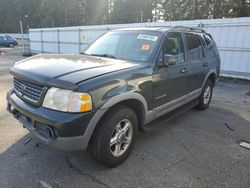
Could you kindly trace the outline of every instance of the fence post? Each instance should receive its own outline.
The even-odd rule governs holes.
[[[28,49],[27,53],[30,53],[31,52],[30,43],[29,30],[28,28],[27,36],[27,40],[26,38]]]
[[[57,31],[57,40],[58,44],[57,42],[58,46],[57,44],[58,51],[58,54],[60,54],[60,32],[59,34],[60,30],[58,28]]]
[[[20,19],[20,23],[19,21],[20,25],[20,27],[22,38],[23,54],[25,51],[24,43],[24,39],[23,28],[22,21]]]
[[[44,53],[43,44],[43,30],[39,31],[41,32],[41,49],[42,53]]]
[[[79,55],[81,52],[81,29],[79,27]]]

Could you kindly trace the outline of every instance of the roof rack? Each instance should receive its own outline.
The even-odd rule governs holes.
[[[148,25],[145,27],[156,27],[157,29],[157,27],[161,29],[165,28],[169,28],[170,30],[173,29],[185,29],[191,31],[200,32],[205,33],[207,32],[203,29],[195,27],[191,27],[179,25],[173,26],[161,26],[163,25],[155,26],[148,26]]]
[[[195,28],[191,27],[190,27],[178,25],[177,26],[173,26],[170,28],[177,29],[186,29],[192,31],[201,32],[205,33],[206,31],[202,29],[194,27]]]

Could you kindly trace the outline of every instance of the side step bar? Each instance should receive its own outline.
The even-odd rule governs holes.
[[[197,99],[196,99],[172,111],[153,121],[146,125],[142,128],[143,132],[148,132],[157,127],[178,116],[184,112],[185,112],[191,109],[197,105],[199,103]]]

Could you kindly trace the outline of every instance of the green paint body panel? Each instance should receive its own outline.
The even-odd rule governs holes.
[[[25,116],[49,126],[56,132],[58,137],[63,138],[76,137],[83,136],[86,143],[92,132],[89,126],[93,126],[94,118],[98,120],[97,113],[103,114],[106,108],[110,108],[110,105],[104,105],[109,103],[113,105],[112,100],[116,99],[114,103],[119,102],[119,96],[122,95],[121,100],[125,99],[126,93],[136,93],[132,99],[137,100],[141,103],[145,110],[143,118],[150,120],[149,115],[156,109],[192,92],[201,88],[210,74],[214,74],[217,79],[220,71],[220,60],[216,46],[214,41],[210,47],[204,46],[205,57],[195,62],[190,62],[186,60],[183,64],[172,66],[158,66],[158,57],[164,38],[171,32],[165,29],[149,29],[150,32],[155,31],[160,38],[157,47],[152,56],[147,62],[135,62],[116,59],[78,55],[66,55],[48,54],[38,55],[18,62],[12,67],[10,71],[15,78],[35,84],[47,87],[55,87],[82,92],[87,92],[92,96],[93,111],[86,113],[68,113],[55,111],[43,108],[41,103],[37,105],[33,105],[26,101],[26,102],[16,96],[14,91],[10,91],[7,95],[8,104],[10,104]],[[187,32],[184,30],[171,31],[176,32],[182,33]],[[184,68],[188,71],[184,74],[181,72]],[[67,150],[70,148],[64,148],[60,146],[58,148]],[[195,33],[202,36],[204,33]],[[145,27],[142,31],[148,31]],[[184,45],[186,54],[186,45]],[[54,142],[52,140],[47,143]],[[83,145],[87,146],[87,143]]]

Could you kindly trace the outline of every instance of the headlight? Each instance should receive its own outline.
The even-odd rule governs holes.
[[[74,92],[73,91],[56,88],[50,88],[47,92],[43,102],[43,104],[42,106],[47,108],[56,110],[60,111],[69,112],[84,112],[92,110],[92,104],[91,97],[90,95],[86,93]]]

